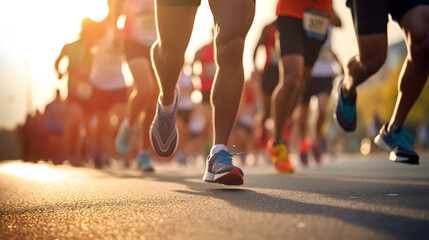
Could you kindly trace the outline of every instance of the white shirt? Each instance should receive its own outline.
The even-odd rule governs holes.
[[[106,32],[99,44],[96,53],[95,53],[93,65],[91,69],[90,78],[91,83],[97,88],[102,90],[109,91],[123,89],[127,87],[125,81],[122,71],[123,56],[123,52],[121,48],[114,45],[114,29],[106,25]]]

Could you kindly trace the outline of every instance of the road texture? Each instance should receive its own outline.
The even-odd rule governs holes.
[[[58,166],[47,164],[30,164],[19,161],[5,161],[0,163],[0,239],[200,239],[371,239],[429,239],[429,155],[423,156],[420,166],[410,166],[388,162],[386,154],[365,156],[357,155],[344,155],[325,163],[321,167],[298,168],[295,174],[278,174],[267,164],[243,167],[246,182],[241,186],[227,186],[205,183],[201,180],[204,170],[203,164],[185,167],[169,164],[157,165],[157,173],[145,174],[139,171],[114,168],[99,170],[88,168],[74,168],[68,165]]]

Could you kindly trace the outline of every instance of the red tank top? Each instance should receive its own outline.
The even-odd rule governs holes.
[[[332,1],[330,0],[279,0],[277,5],[276,14],[279,16],[289,16],[301,19],[303,19],[303,14],[305,10],[310,8],[329,13],[330,15],[332,12]]]

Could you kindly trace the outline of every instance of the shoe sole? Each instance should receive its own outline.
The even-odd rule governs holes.
[[[280,173],[294,173],[294,169],[282,169],[276,168],[277,172]]]
[[[215,175],[211,173],[206,172],[204,175],[203,179],[205,182],[212,183],[217,183],[227,185],[242,185],[244,181],[243,180],[243,176],[242,176],[237,168],[235,168],[230,171],[226,173]]]
[[[292,168],[287,169],[279,167],[275,164],[274,165],[274,166],[277,171],[277,172],[282,173],[294,173],[294,169]]]
[[[338,126],[342,129],[347,132],[353,132],[356,128],[356,120],[355,123],[352,125],[350,125],[346,124],[339,113],[338,109],[336,107],[336,110],[334,114],[334,119],[335,119]]]
[[[289,174],[294,173],[294,170],[281,170],[277,169],[277,172],[281,174]]]
[[[149,137],[151,145],[154,151],[153,151],[157,156],[158,157],[164,160],[166,160],[170,159],[173,154],[177,151],[179,142],[179,135],[178,131],[177,126],[175,127],[176,135],[176,143],[174,147],[174,150],[169,154],[168,154],[165,152],[159,152],[155,149],[159,149],[160,147],[156,148],[155,147],[154,141],[152,136],[153,132],[153,129],[151,125],[149,135],[150,133],[150,137]],[[168,148],[169,150],[171,146],[168,146]]]
[[[166,154],[166,152],[162,152],[162,150],[160,153],[155,150],[158,149],[153,146],[155,146],[152,138],[153,134],[153,123],[155,122],[152,122],[152,123],[149,130],[149,139],[152,147],[154,151],[153,151],[157,156],[163,160],[169,160],[173,154],[177,151],[179,142],[179,133],[177,127],[177,125],[175,125],[176,139],[176,143],[174,147],[174,149],[170,154]],[[180,89],[177,85],[176,87],[176,101],[177,106],[176,107],[178,108],[180,96]],[[154,119],[156,119],[156,115],[155,114]],[[160,147],[158,143],[158,147],[160,150]],[[171,146],[168,146],[168,148],[169,150]],[[175,119],[177,116],[176,114],[176,116]]]
[[[400,160],[396,159],[398,160],[393,160],[389,158],[389,160],[396,163],[400,163],[412,165],[419,165],[419,161],[418,157],[417,159],[412,159]]]
[[[144,169],[143,167],[142,171],[147,173],[151,173],[155,172],[154,168]]]

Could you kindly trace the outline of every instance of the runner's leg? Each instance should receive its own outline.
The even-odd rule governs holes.
[[[165,105],[169,105],[174,102],[176,84],[184,63],[184,55],[190,39],[193,28],[194,21],[196,13],[198,7],[194,5],[175,6],[159,5],[157,0],[156,10],[156,14],[158,34],[158,41],[152,46],[152,61],[156,74],[161,93],[161,102]]]
[[[394,111],[391,118],[388,128],[388,132],[394,123],[395,124],[400,127],[402,127],[409,112],[419,96],[428,78],[429,64],[429,25],[427,24],[429,21],[429,6],[418,6],[407,12],[402,19],[400,24],[404,32],[406,44],[407,44],[408,54],[405,60],[398,83],[398,95]]]
[[[255,9],[254,1],[248,0],[238,0],[234,1],[226,0],[209,0],[210,7],[214,17],[215,31],[216,60],[218,67],[213,86],[212,93],[212,98],[214,130],[214,144],[222,144],[226,145],[233,126],[240,101],[244,80],[243,60],[242,62],[245,38],[252,23]]]

